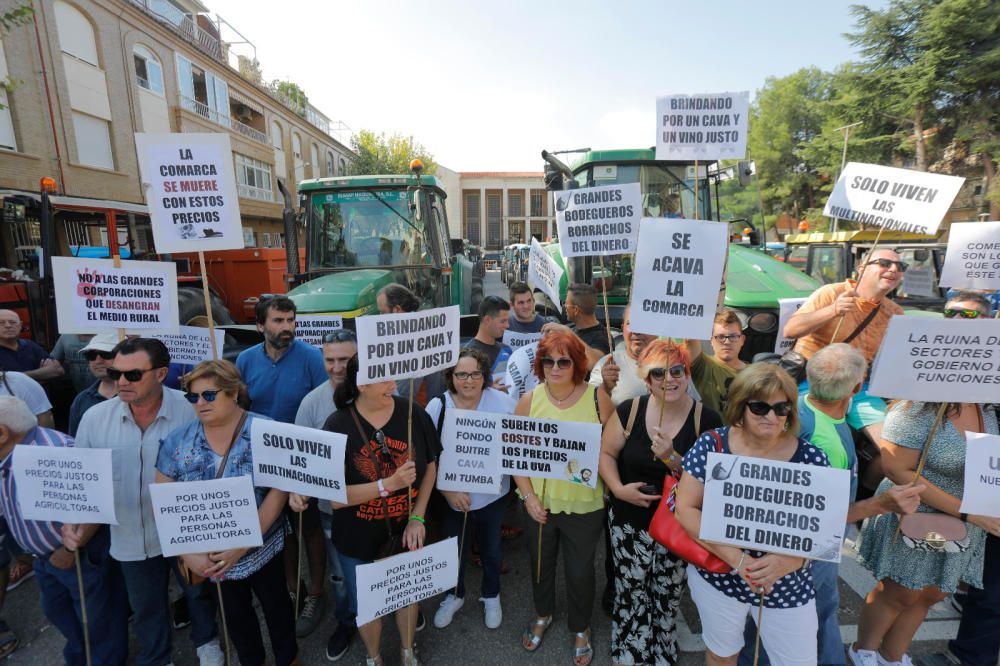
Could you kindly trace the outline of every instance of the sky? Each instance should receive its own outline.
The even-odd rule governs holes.
[[[265,79],[288,79],[303,87],[311,103],[332,119],[341,120],[353,129],[408,135],[425,146],[437,162],[455,171],[541,171],[540,150],[650,147],[655,141],[655,97],[671,94],[760,90],[768,77],[780,77],[810,65],[829,70],[856,56],[843,34],[853,29],[849,2],[838,0],[792,0],[680,2],[676,0],[607,2],[551,0],[433,0],[391,2],[387,0],[288,0],[278,3],[255,0],[204,0],[205,4],[254,43]],[[884,0],[868,0],[868,6],[884,6]]]

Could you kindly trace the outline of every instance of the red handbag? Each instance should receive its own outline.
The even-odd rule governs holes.
[[[689,536],[686,531],[675,518],[674,510],[677,479],[668,472],[664,481],[661,500],[655,512],[648,529],[652,538],[678,557],[691,564],[710,573],[725,574],[732,572],[732,567],[710,552]],[[722,453],[722,440],[716,431],[710,431],[716,442],[716,452]]]

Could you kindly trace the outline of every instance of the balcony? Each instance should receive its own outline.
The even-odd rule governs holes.
[[[277,201],[272,191],[264,189],[241,184],[238,184],[238,194],[240,198],[252,199],[258,201],[273,203]]]
[[[270,144],[266,134],[237,120],[216,111],[200,101],[179,94],[178,98],[180,107],[186,110],[199,115],[218,125],[235,131],[241,135],[256,142],[269,146]]]
[[[222,44],[217,36],[198,26],[196,16],[186,12],[166,0],[130,0],[132,4],[140,8],[155,19],[183,37],[204,52],[219,61],[226,62],[226,56]]]

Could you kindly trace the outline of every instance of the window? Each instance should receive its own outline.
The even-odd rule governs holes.
[[[240,154],[235,155],[236,174],[239,190],[239,196],[247,198],[251,198],[266,201],[273,201],[271,165]]]
[[[332,152],[328,152],[326,158],[326,170],[325,174],[327,177],[331,177],[335,175],[335,160]]]
[[[0,149],[17,150],[12,120],[11,110],[9,106],[9,101],[5,90],[0,89]],[[8,77],[8,72],[2,40],[0,40],[0,80],[4,80]]]
[[[475,245],[481,244],[481,223],[480,200],[480,194],[478,193],[467,193],[464,198],[465,202],[464,211],[465,223],[465,235],[469,242]]]
[[[499,249],[502,219],[502,194],[498,192],[491,192],[486,194],[487,249]]]
[[[262,245],[266,248],[271,248],[271,234],[268,232],[263,232],[262,237],[263,235],[263,240]]]
[[[283,137],[282,128],[279,122],[275,120],[272,120],[271,125],[271,142],[273,147],[278,150],[283,150]]]
[[[320,175],[320,171],[319,150],[317,144],[312,144],[310,148],[310,165],[312,178],[318,178]]]
[[[821,246],[813,245],[811,249],[809,264],[809,275],[824,284],[838,282],[845,279],[844,254],[842,246]]]
[[[75,111],[72,114],[74,130],[77,144],[77,158],[80,164],[114,170],[114,165],[110,136],[109,123],[102,119]]]
[[[339,162],[340,166],[339,175],[344,176],[348,174],[347,164],[346,159],[340,158]]]
[[[255,235],[253,229],[246,227],[242,228],[243,233],[244,247],[256,247],[255,239]]]
[[[524,217],[524,201],[523,194],[519,192],[508,192],[508,215],[511,217]]]
[[[274,233],[273,238],[275,247],[280,248],[284,247],[284,237],[283,233]]]
[[[547,222],[543,220],[544,221],[531,221],[531,233],[532,237],[540,241],[544,241],[547,236]]]
[[[137,80],[140,87],[144,88],[161,95],[165,94],[162,73],[162,67],[158,59],[146,48],[140,45],[135,45],[133,52],[133,56]]]
[[[60,0],[56,0],[54,6],[60,45],[62,52],[94,66],[99,68],[99,62],[96,41],[92,24],[83,13],[74,7]]]
[[[509,224],[509,243],[524,243],[524,225],[523,221],[511,221]]]
[[[295,160],[301,160],[302,158],[301,140],[299,134],[296,132],[292,132],[292,148],[293,156]]]
[[[546,215],[545,210],[545,192],[533,190],[530,196],[530,215],[533,217],[542,217]]]
[[[231,126],[228,89],[228,84],[209,71],[204,70],[180,54],[176,54],[178,82],[181,95],[182,107],[226,127]]]

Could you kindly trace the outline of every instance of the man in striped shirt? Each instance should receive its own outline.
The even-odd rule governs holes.
[[[67,665],[85,664],[85,654],[80,593],[75,570],[74,554],[62,544],[61,523],[23,519],[17,497],[17,489],[11,468],[14,446],[72,447],[74,440],[56,431],[38,426],[36,418],[24,402],[14,397],[0,395],[0,505],[6,518],[10,534],[24,551],[35,556],[34,567],[43,610],[47,618],[65,636],[64,659]],[[109,552],[110,540],[107,527],[103,525],[79,553],[89,619],[89,634],[93,664],[124,665],[128,656],[127,605],[123,582],[112,561]]]

